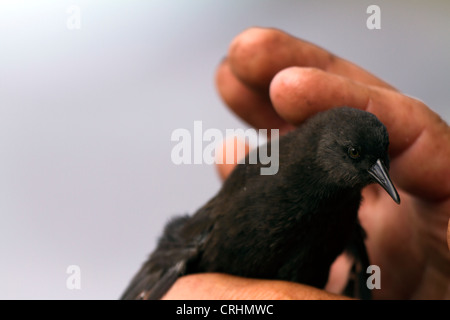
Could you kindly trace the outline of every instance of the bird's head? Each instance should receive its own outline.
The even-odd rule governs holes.
[[[379,183],[395,201],[400,204],[400,198],[388,174],[389,164],[388,150],[389,138],[386,128],[375,115],[365,111],[347,107],[341,107],[326,111],[317,115],[315,120],[320,129],[318,138],[316,162],[321,168],[328,173],[329,179],[342,187],[361,188],[371,183]]]

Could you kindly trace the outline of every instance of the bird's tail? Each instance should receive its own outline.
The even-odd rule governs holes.
[[[162,298],[178,278],[186,273],[189,262],[197,256],[198,252],[198,248],[197,243],[193,242],[189,243],[181,235],[180,231],[190,217],[186,216],[178,217],[168,223],[161,238],[158,243],[158,246],[132,280],[130,284],[121,297],[121,299],[142,299],[149,300]]]

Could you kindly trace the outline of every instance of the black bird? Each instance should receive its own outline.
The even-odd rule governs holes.
[[[388,175],[389,162],[388,153],[389,138],[385,126],[371,113],[347,107],[340,107],[316,114],[296,129],[279,139],[279,171],[274,175],[260,175],[260,168],[264,166],[261,162],[238,164],[217,194],[191,217],[187,216],[177,217],[168,223],[155,251],[149,257],[123,294],[122,299],[160,299],[179,277],[186,274],[205,272],[218,272],[253,278],[286,280],[323,288],[327,282],[330,266],[338,255],[347,250],[359,258],[363,266],[369,264],[364,245],[363,231],[359,224],[357,215],[361,200],[361,189],[370,183],[379,183],[395,201],[400,204],[400,198]]]

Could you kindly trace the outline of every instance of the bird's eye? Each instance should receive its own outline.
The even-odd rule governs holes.
[[[348,150],[348,155],[353,159],[358,159],[360,156],[360,152],[357,148],[353,147],[349,147]]]

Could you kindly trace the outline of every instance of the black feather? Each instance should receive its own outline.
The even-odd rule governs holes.
[[[364,267],[369,264],[357,215],[363,187],[376,181],[368,171],[380,160],[388,169],[389,163],[387,151],[389,142],[386,128],[374,115],[360,110],[343,107],[319,113],[279,140],[279,169],[276,175],[260,175],[261,163],[237,165],[217,195],[191,217],[185,216],[174,220],[168,224],[156,249],[133,280],[123,295],[123,299],[160,299],[177,278],[185,274],[204,272],[221,272],[245,277],[287,280],[323,288],[327,282],[330,265],[347,247]],[[357,159],[348,156],[349,147],[357,148],[359,155]],[[392,184],[385,187],[398,203],[399,199]],[[360,289],[360,294],[368,298],[367,291]]]

